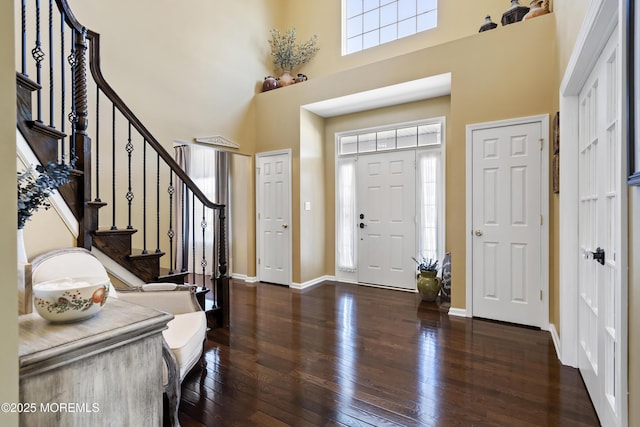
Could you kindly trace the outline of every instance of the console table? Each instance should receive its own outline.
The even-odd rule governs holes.
[[[111,298],[100,312],[90,319],[69,324],[53,324],[43,319],[36,312],[19,317],[20,421],[20,426],[42,426],[46,425],[87,426],[127,425],[132,426],[162,426],[163,383],[162,332],[173,315]]]

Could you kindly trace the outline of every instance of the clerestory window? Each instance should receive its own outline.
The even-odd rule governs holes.
[[[343,55],[354,53],[372,47],[437,27],[437,0],[343,0]]]

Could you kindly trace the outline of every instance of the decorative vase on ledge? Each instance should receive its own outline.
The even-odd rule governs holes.
[[[518,0],[511,0],[511,6],[502,16],[501,22],[503,26],[511,24],[517,22],[521,21],[525,15],[529,12],[530,8],[529,7],[520,5]]]
[[[281,87],[288,86],[295,83],[295,79],[293,77],[290,73],[290,71],[285,70],[281,76],[279,78],[278,83],[278,87]]]

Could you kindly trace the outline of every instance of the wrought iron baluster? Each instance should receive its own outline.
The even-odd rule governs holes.
[[[158,152],[156,155],[157,159],[156,180],[156,226],[157,246],[155,252],[160,253],[161,252],[160,247],[160,156]]]
[[[60,27],[60,67],[61,76],[60,80],[61,86],[61,108],[60,112],[61,132],[65,132],[66,88],[65,61],[64,62],[65,54],[65,16],[64,12],[61,12]],[[67,158],[65,144],[66,146],[66,136],[60,140],[61,142],[62,161],[64,164]]]
[[[21,56],[21,67],[23,75],[27,76],[26,63],[26,56],[27,56],[26,52],[27,48],[26,43],[27,45],[26,38],[26,0],[22,0],[21,5],[21,25],[22,31],[21,40],[22,44],[21,51],[22,49]]]
[[[116,221],[116,118],[115,114],[116,110],[115,104],[112,103],[112,223],[111,230],[117,230]]]
[[[173,268],[174,264],[173,259],[173,240],[175,236],[175,232],[173,226],[173,198],[175,191],[173,184],[173,173],[170,169],[169,174],[170,179],[169,186],[167,189],[169,196],[169,229],[167,235],[169,238],[169,250],[170,252],[169,257],[170,269],[169,274],[173,274],[174,272]]]
[[[96,166],[95,167],[96,171],[95,175],[96,189],[96,196],[94,200],[96,202],[101,202],[100,195],[100,90],[96,82],[96,119],[95,146],[95,156],[96,160],[95,162]]]
[[[36,80],[39,86],[41,83],[41,72],[42,62],[45,55],[41,48],[40,19],[41,21],[40,12],[41,14],[40,0],[36,0],[36,38],[35,47],[31,51],[32,56],[36,63]],[[37,121],[42,123],[42,96],[41,89],[36,91],[37,97]]]
[[[147,157],[146,149],[147,141],[143,137],[143,169],[142,167],[143,175],[143,237],[143,247],[142,254],[148,254],[147,245],[147,217],[146,213],[147,195],[147,171],[146,173]]]
[[[68,54],[67,60],[70,66],[71,96],[72,99],[71,104],[71,110],[67,117],[70,124],[71,131],[70,144],[70,158],[72,157],[71,154],[73,150],[71,146],[75,140],[76,128],[75,124],[77,116],[76,111],[76,105],[74,101],[76,89],[76,78],[75,80],[77,59],[76,54],[76,46],[73,39],[75,33],[76,32],[72,30],[71,50],[69,56]]]
[[[191,213],[191,226],[189,227],[187,237],[190,233],[191,237],[191,271],[193,275],[194,283],[196,282],[195,277],[196,272],[195,261],[196,248],[195,237],[195,194],[191,191],[191,204],[192,208]],[[189,253],[187,253],[187,263],[189,258]]]
[[[54,118],[54,60],[53,49],[54,51],[53,42],[53,1],[49,0],[49,85],[50,83],[49,92],[49,116],[50,114],[49,124],[51,127],[55,127]]]
[[[132,202],[134,198],[134,195],[132,191],[132,153],[134,149],[133,145],[131,141],[131,122],[129,122],[128,127],[128,141],[125,148],[127,152],[128,160],[128,190],[126,194],[126,199],[128,203],[128,222],[127,229],[133,229],[133,226],[131,225],[132,213]]]
[[[219,264],[218,268],[220,277],[226,277],[227,271],[226,244],[226,206],[222,206],[219,210],[219,250],[218,254]]]
[[[206,219],[206,206],[202,203],[202,219],[201,223],[202,235],[202,258],[201,262],[202,272],[202,287],[205,288],[206,268],[208,264],[206,257],[206,230],[208,225]],[[194,255],[195,257],[195,250]]]
[[[184,272],[188,271],[189,261],[189,235],[192,222],[190,216],[192,215],[193,203],[188,196],[190,192],[187,185],[183,181],[182,186],[183,196],[182,200],[183,224],[183,230],[182,237],[183,235],[182,250],[182,260],[181,271]]]

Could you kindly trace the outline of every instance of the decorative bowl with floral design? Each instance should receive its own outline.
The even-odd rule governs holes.
[[[102,277],[79,277],[77,278],[63,278],[34,284],[32,290],[34,298],[34,305],[39,315],[52,322],[71,322],[88,318],[98,313],[107,300],[109,289],[109,280]]]

